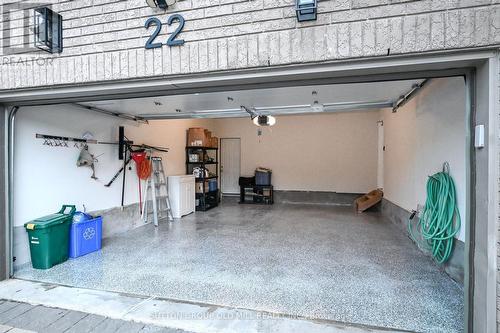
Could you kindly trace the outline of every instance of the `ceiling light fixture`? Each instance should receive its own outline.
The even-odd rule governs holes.
[[[259,116],[254,118],[253,119],[253,123],[258,126],[272,126],[276,124],[276,118],[272,116],[262,115]]]
[[[255,125],[260,126],[271,126],[275,125],[276,121],[276,119],[272,116],[265,115],[261,115],[255,111],[255,108],[251,109],[248,108],[242,105],[241,107],[241,111],[246,112],[250,115],[252,120]]]

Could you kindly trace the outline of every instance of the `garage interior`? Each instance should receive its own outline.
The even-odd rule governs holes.
[[[466,222],[466,150],[465,85],[462,76],[449,78],[274,88],[102,101],[21,108],[16,120],[14,192],[14,269],[16,278],[225,306],[251,309],[307,318],[413,331],[461,332],[464,325],[464,277]],[[127,164],[123,206],[121,176],[109,187],[104,186],[124,164],[118,158],[118,146],[111,144],[89,144],[89,150],[95,158],[95,179],[91,179],[92,170],[75,166],[81,150],[70,142],[66,148],[57,140],[36,139],[36,134],[93,139],[104,142],[117,142],[119,126],[124,126],[127,139],[137,143],[169,148],[168,153],[156,151],[168,176],[189,174],[185,135],[190,128],[205,128],[218,138],[218,163],[210,172],[220,174],[217,184],[220,202],[213,209],[195,212],[174,220],[162,219],[157,227],[141,221],[137,175],[134,163]],[[103,242],[101,250],[70,260],[46,270],[32,269],[24,223],[59,210],[62,204],[75,204],[79,210],[103,217]],[[429,176],[441,171],[446,161],[455,184],[458,209],[462,224],[454,242],[453,254],[447,264],[439,265],[409,237],[407,224],[413,210],[420,214],[426,201],[426,184]],[[272,169],[274,204],[239,204],[239,177],[252,177],[257,167]],[[355,199],[377,188],[383,190],[383,200],[360,214],[352,207]],[[251,113],[275,116],[274,126],[255,126]],[[122,114],[121,119],[97,110]]]

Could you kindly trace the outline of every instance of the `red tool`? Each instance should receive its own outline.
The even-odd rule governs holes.
[[[140,207],[140,211],[142,215],[142,197],[141,184],[141,180],[145,180],[149,178],[151,174],[151,162],[148,157],[146,151],[140,151],[136,152],[131,152],[131,157],[136,164],[136,168],[139,179],[139,189]]]

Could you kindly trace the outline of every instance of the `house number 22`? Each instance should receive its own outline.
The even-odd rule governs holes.
[[[175,22],[173,21],[178,21],[179,23],[178,27],[175,30],[170,36],[165,44],[168,46],[177,46],[182,45],[186,42],[182,39],[177,39],[178,36],[182,31],[184,27],[185,21],[184,17],[178,14],[174,14],[167,19],[167,25],[170,26]],[[164,43],[158,42],[154,42],[158,36],[161,30],[162,26],[162,22],[156,17],[150,17],[145,23],[145,28],[148,29],[153,25],[156,27],[153,33],[146,42],[145,47],[147,49],[161,48]]]

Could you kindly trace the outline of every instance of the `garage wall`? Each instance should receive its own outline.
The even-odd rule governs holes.
[[[76,167],[79,149],[72,147],[68,148],[44,146],[43,140],[35,139],[35,133],[64,136],[81,137],[84,132],[89,131],[100,141],[116,141],[118,136],[118,126],[124,124],[127,137],[135,142],[169,147],[171,152],[164,154],[155,154],[164,157],[164,165],[167,175],[185,174],[185,149],[187,128],[194,126],[211,127],[211,120],[182,120],[156,121],[148,125],[138,125],[134,123],[69,106],[40,107],[20,108],[16,122],[14,182],[14,242],[15,268],[29,261],[29,252],[26,234],[22,225],[26,222],[41,216],[47,215],[59,210],[62,204],[75,204],[79,210],[84,210],[84,204],[88,212],[99,211],[105,215],[114,214],[114,219],[105,219],[104,232],[105,237],[137,226],[138,214],[137,206],[127,207],[123,212],[119,209],[106,212],[101,211],[120,206],[122,177],[118,178],[109,189],[104,186],[120,168],[122,164],[117,157],[117,145],[89,145],[90,152],[97,157],[96,170],[97,181],[90,179],[91,169],[86,167]],[[134,163],[130,163],[132,170],[127,170],[125,206],[139,202],[138,183]]]
[[[466,179],[465,96],[465,86],[462,78],[434,79],[419,92],[417,96],[395,114],[388,110],[382,111],[382,118],[384,122],[385,133],[384,190],[386,199],[407,210],[417,209],[417,204],[425,205],[426,193],[426,184],[428,176],[442,170],[443,161],[448,161],[450,165],[450,171],[456,185],[457,201],[461,218],[465,220],[466,194]],[[457,238],[465,241],[465,229],[463,226]]]
[[[33,54],[7,56],[8,49],[0,49],[4,65],[0,66],[1,89],[120,80],[145,77],[160,77],[173,74],[183,74],[334,60],[468,48],[500,44],[500,5],[498,1],[484,0],[447,1],[425,0],[420,1],[410,0],[323,0],[318,2],[318,20],[313,22],[297,22],[293,0],[180,0],[166,11],[149,9],[144,0],[111,1],[83,0],[75,1],[54,1],[52,8],[64,17],[64,53],[52,55],[44,52],[36,53],[37,61],[33,61]],[[16,47],[33,45],[32,31],[33,17],[23,20],[24,15],[32,16],[37,2],[16,0],[4,5],[6,16],[0,23],[0,28],[11,33],[0,42]],[[176,13],[184,15],[186,21],[184,31],[178,36],[186,41],[184,46],[145,50],[144,46],[152,31],[143,28],[147,18],[155,16],[165,23],[169,16]],[[168,38],[165,24],[156,42],[163,42]],[[15,6],[19,4],[26,5],[27,14]]]
[[[89,149],[99,160],[96,166],[97,181],[90,179],[91,172],[90,168],[76,166],[79,150],[70,146],[72,148],[51,147],[43,145],[43,140],[35,139],[35,133],[55,135],[81,137],[84,132],[89,131],[100,141],[116,141],[118,136],[118,125],[126,125],[125,131],[128,138],[136,142],[170,147],[170,152],[166,154],[157,154],[164,158],[167,175],[185,174],[185,157],[186,129],[193,126],[210,126],[210,120],[180,120],[156,121],[148,125],[141,125],[86,111],[70,106],[54,106],[50,107],[39,107],[21,108],[18,115],[16,125],[15,186],[15,204],[14,211],[15,227],[32,219],[58,210],[63,203],[72,203],[82,210],[84,204],[89,212],[119,206],[121,199],[121,177],[109,188],[104,187],[123,163],[117,159],[117,145],[90,145]],[[133,170],[128,173],[125,198],[127,204],[139,202],[137,178],[135,174],[135,165],[131,163]],[[46,196],[50,191],[50,197]]]
[[[215,120],[215,131],[220,138],[241,138],[241,175],[253,175],[256,167],[267,167],[273,170],[272,181],[276,190],[328,191],[344,193],[361,193],[374,189],[377,184],[377,122],[379,118],[379,111],[369,112],[354,112],[319,115],[287,116],[278,116],[276,125],[269,128],[263,128],[262,137],[257,135],[258,128],[249,118],[227,119]]]

